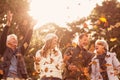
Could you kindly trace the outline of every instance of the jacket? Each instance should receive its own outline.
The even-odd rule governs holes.
[[[6,46],[6,41],[9,29],[9,26],[5,26],[5,27],[1,36],[0,41],[0,53],[3,57],[4,61],[3,59],[2,65],[4,74],[3,73],[3,78],[6,78],[8,74],[9,70],[9,69],[11,62],[10,62],[12,57],[13,57],[14,54],[16,57],[18,63],[17,66],[17,73],[19,78],[27,78],[27,72],[24,60],[24,56],[25,52],[27,49],[30,42],[30,41],[32,34],[32,29],[30,29],[27,31],[25,36],[21,45],[17,48],[16,48],[15,52],[16,50],[15,54],[14,53],[14,51],[10,48]],[[17,54],[21,54],[21,56],[17,56]]]
[[[107,52],[107,54],[105,58],[107,68],[106,72],[107,70],[108,79],[111,80],[119,80],[116,74],[115,73],[115,69],[119,74],[120,70],[120,63],[116,57],[116,54],[114,53]],[[92,63],[91,67],[92,71],[91,76],[91,80],[103,80],[102,75],[100,73],[100,68],[99,64],[100,66],[99,61],[96,57],[95,55],[93,59],[92,58]]]
[[[66,62],[65,60],[65,68],[63,78],[64,76],[64,80],[68,79],[79,80],[88,80],[86,76],[84,75],[83,68],[87,67],[88,69],[88,66],[93,56],[93,54],[89,52],[85,49],[84,48],[80,48],[79,46],[75,47],[71,47],[67,49],[64,55],[71,56]],[[73,71],[69,69],[69,65],[71,64],[77,67],[79,69],[77,71]]]

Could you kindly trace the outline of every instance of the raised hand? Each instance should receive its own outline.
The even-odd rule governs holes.
[[[13,13],[10,12],[12,11],[8,11],[7,16],[7,23],[6,23],[9,27],[11,24]]]

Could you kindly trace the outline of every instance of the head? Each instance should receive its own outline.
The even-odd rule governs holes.
[[[7,40],[6,43],[7,47],[8,47],[14,50],[17,46],[18,44],[18,40],[16,35],[15,34],[11,34],[7,36]]]
[[[43,47],[43,56],[46,56],[47,55],[47,51],[52,50],[50,49],[55,49],[55,47],[56,47],[58,43],[58,39],[57,35],[53,33],[48,33],[50,34],[47,34],[44,40],[45,40],[45,45]]]
[[[48,48],[52,49],[50,48],[55,48],[57,45],[58,39],[57,35],[53,33],[48,33],[50,34],[47,34],[44,40],[45,40],[45,45],[49,45],[50,47]]]
[[[82,33],[79,37],[79,47],[81,47],[85,48],[89,43],[89,37],[87,33]]]
[[[108,43],[104,40],[97,40],[95,43],[95,49],[97,54],[102,54],[106,52],[107,50],[108,52]]]

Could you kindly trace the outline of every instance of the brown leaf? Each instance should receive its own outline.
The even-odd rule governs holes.
[[[59,65],[58,63],[55,67],[59,70]]]
[[[45,72],[48,72],[48,68],[45,68]]]
[[[28,43],[26,41],[23,45],[25,49],[28,47]]]
[[[93,64],[96,65],[98,63],[95,61],[93,61],[89,64]]]
[[[112,66],[112,64],[105,64],[105,66]]]
[[[79,54],[79,58],[82,58],[82,56],[83,55]]]
[[[54,61],[54,59],[52,58],[50,58],[50,63],[53,63]]]

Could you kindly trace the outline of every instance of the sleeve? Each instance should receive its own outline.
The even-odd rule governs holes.
[[[112,55],[112,59],[113,65],[115,68],[116,69],[120,72],[120,63],[116,56],[116,53],[111,53]]]
[[[8,33],[9,27],[7,26],[5,26],[3,30],[2,34],[0,38],[0,53],[2,56],[6,48],[6,42]]]
[[[29,29],[26,34],[20,47],[22,55],[24,55],[30,43],[31,38],[32,36],[33,30],[31,29]]]
[[[40,73],[40,62],[36,62],[35,60],[34,64],[34,68],[37,73]],[[36,52],[35,58],[39,58],[40,56],[40,50]]]
[[[71,62],[70,58],[72,57],[73,49],[72,47],[71,47],[67,49],[64,54],[64,61],[65,65],[69,65]]]
[[[63,70],[63,59],[61,51],[57,51],[59,52],[58,61],[57,59],[58,68],[61,70]]]

